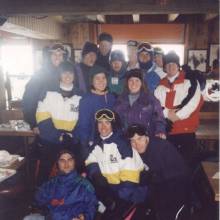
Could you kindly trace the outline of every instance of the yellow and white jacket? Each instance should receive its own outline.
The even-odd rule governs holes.
[[[104,176],[109,184],[114,190],[118,191],[119,196],[124,199],[128,200],[132,200],[135,202],[140,199],[144,198],[146,194],[146,189],[144,186],[143,188],[139,186],[140,176],[140,172],[146,167],[137,151],[132,148],[129,143],[120,136],[121,135],[116,133],[111,135],[107,139],[103,140],[101,138],[96,141],[93,146],[89,148],[90,153],[85,162],[90,177],[97,172],[101,172],[102,176]]]
[[[36,118],[38,126],[40,131],[40,135],[42,139],[52,142],[59,142],[59,137],[63,132],[67,132],[72,133],[77,123],[79,115],[79,103],[81,96],[74,94],[70,97],[63,97],[61,93],[56,91],[48,91],[44,99],[38,102],[38,107],[36,113]]]

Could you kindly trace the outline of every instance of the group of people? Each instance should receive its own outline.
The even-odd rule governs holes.
[[[82,52],[82,58],[80,63],[74,64],[66,59],[66,52],[62,44],[55,44],[47,52],[47,60],[40,71],[33,75],[26,87],[23,98],[23,110],[25,119],[38,136],[38,147],[40,154],[40,164],[37,184],[39,188],[36,194],[36,201],[38,205],[48,206],[50,218],[59,220],[64,219],[92,220],[98,211],[102,214],[102,219],[150,219],[149,208],[153,210],[154,219],[163,220],[181,219],[181,215],[187,215],[189,199],[190,177],[190,169],[193,163],[193,150],[196,145],[195,133],[199,122],[199,111],[203,102],[200,84],[196,78],[188,76],[186,72],[181,70],[178,55],[172,51],[165,55],[160,48],[153,48],[150,43],[142,43],[132,40],[127,42],[129,62],[125,61],[124,54],[118,50],[112,51],[113,37],[107,33],[100,33],[98,40],[98,46],[90,41],[85,43]],[[55,163],[58,170],[55,177],[49,178]],[[81,176],[82,172],[87,178]]]

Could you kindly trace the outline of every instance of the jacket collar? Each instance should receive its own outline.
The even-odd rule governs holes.
[[[149,99],[148,98],[149,94],[141,90],[140,94],[138,98],[133,104],[134,105],[136,104],[134,103],[144,104],[148,104]],[[129,105],[129,93],[127,92],[125,93],[121,96],[121,99],[125,101],[126,105]]]
[[[63,173],[59,173],[58,176],[58,181],[63,182],[65,182],[71,179],[73,180],[76,179],[77,175],[78,177],[78,174],[76,170],[75,170],[71,171],[71,172],[67,174]]]
[[[184,82],[185,76],[184,72],[182,71],[180,71],[179,76],[175,79],[173,83],[170,83],[168,78],[166,77],[160,81],[160,85],[162,85],[168,88],[172,87],[171,86],[171,85],[178,84],[182,84]]]
[[[102,147],[103,144],[109,144],[116,141],[121,135],[121,132],[117,131],[115,132],[113,131],[112,135],[106,139],[105,140],[101,139],[101,137],[99,136],[94,143],[96,145],[100,145]]]

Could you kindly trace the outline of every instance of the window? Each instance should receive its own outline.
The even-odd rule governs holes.
[[[24,92],[25,86],[28,81],[33,73],[33,52],[32,47],[31,45],[23,44],[15,45],[17,44],[3,44],[0,50],[0,64],[3,70],[4,76],[8,75],[9,79],[10,79],[11,85],[12,100],[17,100],[22,98]]]
[[[180,65],[183,65],[184,63],[184,45],[182,44],[152,44],[153,47],[159,47],[163,50],[165,54],[172,50],[176,52],[180,58]],[[128,60],[127,50],[127,46],[124,44],[114,44],[112,48],[114,50],[120,50],[124,53],[126,61]]]

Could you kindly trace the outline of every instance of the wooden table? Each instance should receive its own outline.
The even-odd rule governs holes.
[[[28,139],[28,138],[32,137],[36,136],[35,135],[32,130],[22,131],[23,130],[18,130],[0,129],[0,136],[9,137],[19,137],[23,138],[24,144],[24,152],[26,160],[26,165],[27,179],[29,182],[30,175],[30,171],[29,156]]]
[[[213,162],[209,162],[205,161],[207,162],[202,162],[202,166],[203,170],[205,173],[214,195],[214,200],[217,202],[219,202],[220,197],[219,192],[219,179],[214,179],[213,177],[216,173],[217,172],[219,171],[219,163]]]
[[[197,131],[196,132],[196,138],[200,140],[218,140],[219,138],[219,128],[218,123],[203,123],[202,125],[201,123]]]

